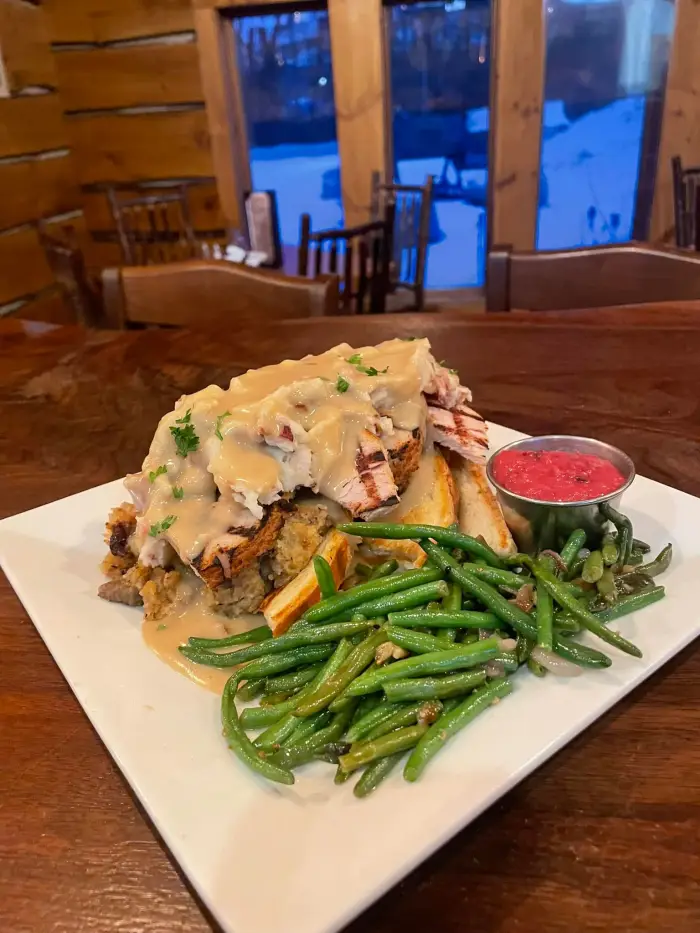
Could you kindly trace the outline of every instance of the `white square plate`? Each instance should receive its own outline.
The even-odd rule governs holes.
[[[399,771],[373,796],[361,802],[352,795],[352,782],[335,787],[330,767],[320,764],[308,768],[291,788],[270,785],[250,774],[230,753],[221,737],[218,698],[193,684],[158,660],[140,640],[140,612],[97,599],[104,519],[110,508],[124,499],[123,486],[117,481],[0,522],[0,563],[89,718],[197,890],[226,931],[233,933],[333,933],[343,926],[468,823],[696,637],[700,631],[696,608],[700,567],[700,500],[640,477],[625,496],[624,508],[634,522],[636,534],[659,549],[670,540],[674,547],[674,564],[663,580],[669,596],[659,604],[621,621],[620,630],[644,650],[641,662],[612,650],[615,662],[609,670],[588,672],[575,680],[518,675],[514,695],[487,712],[451,742],[416,785],[405,784]],[[496,448],[522,435],[493,425],[490,438]],[[274,879],[274,897],[268,896],[270,879]]]

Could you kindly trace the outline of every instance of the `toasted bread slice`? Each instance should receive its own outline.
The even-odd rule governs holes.
[[[282,634],[310,607],[319,601],[321,596],[312,560],[290,583],[266,597],[262,604],[261,609],[268,624],[275,636]],[[352,555],[352,548],[347,537],[333,528],[326,536],[315,554],[325,558],[331,568],[336,586],[340,586],[346,575]]]
[[[516,548],[499,503],[487,479],[485,467],[465,460],[454,455],[451,459],[453,473],[459,492],[459,526],[462,531],[474,537],[482,536],[498,555],[515,554]]]
[[[413,523],[430,524],[446,527],[457,521],[458,493],[449,467],[443,455],[436,449],[430,449],[423,453],[419,467],[414,473],[400,504],[388,517],[387,521],[405,524]],[[409,540],[396,541],[385,539],[372,539],[365,542],[372,552],[412,563],[419,568],[426,560],[426,554],[417,543]]]

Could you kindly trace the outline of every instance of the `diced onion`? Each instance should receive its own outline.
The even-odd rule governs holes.
[[[536,645],[529,656],[536,661],[553,674],[559,676],[578,676],[582,674],[582,669],[574,663]]]

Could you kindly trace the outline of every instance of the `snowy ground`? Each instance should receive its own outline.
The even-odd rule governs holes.
[[[537,247],[541,249],[563,248],[630,239],[632,227],[644,113],[644,97],[625,98],[569,124],[559,101],[546,102],[542,152],[542,164],[546,181],[547,201],[539,209]],[[254,188],[277,190],[283,244],[297,246],[300,214],[310,212],[314,229],[342,226],[342,210],[335,185],[328,185],[329,175],[340,167],[336,143],[301,146],[281,146],[250,150]],[[441,238],[428,249],[427,287],[442,288],[477,285],[483,282],[485,212],[481,209],[463,202],[437,201],[435,205]],[[403,183],[423,183],[426,174],[441,175],[441,159],[400,161],[398,170]],[[487,128],[489,114],[483,110],[467,115],[468,125],[473,131]],[[483,189],[487,179],[484,171],[463,172],[462,183]]]

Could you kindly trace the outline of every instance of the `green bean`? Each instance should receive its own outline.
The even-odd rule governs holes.
[[[644,554],[651,552],[651,546],[644,541],[633,537],[632,543],[632,547],[637,550]]]
[[[365,563],[357,563],[354,567],[354,573],[363,578],[369,579],[372,573],[374,568],[370,565]]]
[[[291,745],[299,744],[315,733],[329,725],[333,718],[333,714],[328,710],[323,710],[318,713],[301,720],[290,715],[294,728],[291,734],[280,743],[283,747],[287,747]]]
[[[450,548],[458,548],[477,558],[484,560],[491,566],[501,568],[505,565],[485,541],[470,536],[453,529],[435,525],[411,524],[361,523],[338,524],[337,529],[342,532],[363,537],[386,539],[432,539]]]
[[[524,575],[508,570],[485,566],[474,563],[465,562],[462,565],[471,573],[478,578],[484,580],[492,585],[506,588],[516,592],[523,585],[532,581],[528,574]]]
[[[478,632],[466,630],[464,630],[459,639],[459,643],[463,645],[471,644],[479,640],[479,636]]]
[[[537,580],[536,589],[537,600],[536,609],[537,631],[537,645],[542,648],[551,651],[553,647],[553,605],[551,595],[541,583]]]
[[[321,663],[308,666],[300,670],[289,674],[285,674],[268,679],[265,683],[266,690],[273,692],[278,692],[291,691],[303,686],[313,680],[323,667]],[[242,692],[239,690],[239,697]]]
[[[324,622],[341,613],[384,596],[400,592],[422,584],[433,582],[442,579],[443,573],[437,568],[428,567],[417,570],[411,570],[385,578],[369,581],[355,586],[348,590],[340,592],[329,599],[316,604],[306,611],[301,621],[311,623]]]
[[[625,639],[618,633],[607,628],[598,617],[580,604],[569,592],[564,589],[554,575],[527,556],[523,556],[523,562],[530,567],[535,575],[549,591],[553,599],[562,607],[569,610],[583,625],[587,629],[608,643],[616,647],[620,650],[635,657],[641,657],[642,653],[638,647]]]
[[[631,552],[627,562],[627,566],[635,566],[641,565],[644,561],[644,553],[640,550],[633,548]]]
[[[595,583],[602,577],[604,569],[603,555],[600,550],[595,550],[590,553],[583,566],[582,571],[582,577],[585,582],[590,583]]]
[[[580,622],[568,611],[564,611],[555,615],[554,620],[554,628],[557,633],[575,634],[581,631],[582,627]]]
[[[525,663],[535,645],[535,643],[531,641],[526,637],[524,635],[518,634],[516,642],[516,653],[518,661],[521,664]]]
[[[290,770],[260,758],[257,751],[246,735],[239,721],[235,704],[235,697],[237,686],[237,678],[234,674],[227,682],[222,695],[221,712],[223,731],[229,747],[240,760],[251,769],[269,780],[288,785],[294,784],[294,777]]]
[[[672,545],[669,542],[662,550],[654,560],[646,564],[642,564],[637,568],[636,572],[643,573],[652,578],[659,575],[667,570],[670,566],[673,555]]]
[[[383,703],[386,699],[378,695],[370,695],[361,699],[357,706],[351,723],[351,727],[371,711],[377,706]]]
[[[395,768],[401,760],[403,756],[404,752],[397,752],[397,753],[380,758],[368,765],[353,789],[354,795],[359,798],[364,798],[373,792],[389,775]],[[339,772],[351,777],[352,772],[342,772],[340,765]]]
[[[375,726],[366,736],[366,741],[371,741],[405,726],[416,724],[429,724],[436,720],[442,711],[443,706],[439,699],[431,699],[426,701],[422,701],[417,704],[410,704],[398,710],[390,717]]]
[[[242,667],[235,674],[238,680],[261,677],[265,677],[291,670],[308,663],[312,663],[327,659],[333,652],[334,646],[330,644],[321,644],[298,647],[284,652],[257,659]]]
[[[573,530],[559,553],[564,564],[570,569],[580,550],[586,544],[586,532],[581,528]]]
[[[377,647],[386,640],[386,634],[384,630],[380,630],[369,633],[365,639],[351,651],[343,664],[323,683],[314,691],[304,698],[294,711],[296,716],[306,717],[327,707],[342,692],[372,663]]]
[[[356,744],[349,753],[340,757],[339,762],[343,770],[352,771],[364,765],[383,757],[406,751],[414,746],[428,730],[428,726],[423,723],[394,731],[377,739]]]
[[[387,682],[383,687],[387,698],[392,703],[415,700],[440,699],[463,695],[486,682],[486,673],[482,670],[474,670],[438,677],[410,678]]]
[[[276,706],[286,701],[294,695],[295,691],[287,691],[285,692],[277,692],[268,694],[261,698],[260,703],[261,707],[267,708]]]
[[[502,667],[505,671],[510,673],[517,671],[519,667],[519,663],[516,651],[501,651],[492,661],[493,665]]]
[[[391,575],[398,569],[398,561],[395,559],[390,559],[378,565],[373,569],[369,578],[371,580],[381,579]]]
[[[313,760],[317,751],[324,746],[340,739],[349,724],[355,709],[355,704],[349,704],[347,708],[333,715],[330,725],[323,728],[299,742],[287,745],[273,755],[270,760],[282,767],[291,769]]]
[[[267,682],[265,678],[250,679],[243,686],[239,687],[237,697],[243,701],[249,701],[254,699],[258,696],[263,693]]]
[[[569,571],[566,576],[567,580],[574,580],[580,577],[586,560],[590,554],[590,550],[584,547],[579,553],[579,554],[574,560]]]
[[[241,719],[243,727],[248,730],[264,728],[282,720],[284,716],[291,712],[307,696],[314,692],[329,677],[339,668],[349,655],[352,647],[347,639],[342,639],[336,647],[333,653],[315,679],[301,691],[285,703],[269,709],[259,707],[242,710]]]
[[[352,772],[343,771],[342,767],[338,764],[334,778],[334,784],[340,785],[348,781],[352,775]]]
[[[442,609],[446,612],[462,611],[462,591],[456,583],[451,583],[448,594],[442,599]],[[456,641],[457,629],[453,627],[449,627],[440,633],[439,637],[446,643],[453,643]]]
[[[195,662],[216,667],[227,667],[234,666],[249,660],[253,660],[293,649],[333,642],[357,633],[363,633],[374,625],[372,621],[356,622],[347,621],[330,624],[322,627],[305,626],[291,631],[270,641],[224,654],[218,654],[200,649],[191,649],[184,645],[179,648],[181,653]]]
[[[619,557],[619,553],[614,535],[608,534],[604,534],[601,544],[601,553],[605,566],[611,567],[617,563]]]
[[[472,694],[463,700],[457,707],[441,716],[428,730],[420,740],[409,757],[404,770],[405,779],[412,782],[417,780],[429,763],[451,737],[471,722],[480,713],[512,691],[512,686],[508,680],[500,679],[491,682],[479,688]]]
[[[611,666],[612,662],[608,656],[601,652],[588,646],[561,636],[555,639],[555,650],[558,655],[563,658],[581,666],[595,668],[607,668]]]
[[[601,514],[615,526],[618,532],[617,543],[619,554],[619,566],[626,566],[633,544],[633,530],[631,521],[624,515],[619,512],[608,502],[604,502],[599,506]]]
[[[545,668],[538,662],[534,659],[528,656],[527,661],[527,666],[530,671],[536,676],[541,678],[545,676],[547,672]]]
[[[338,765],[340,756],[349,752],[351,746],[346,740],[342,739],[335,742],[328,743],[315,751],[314,758],[323,762]]]
[[[336,594],[337,590],[332,570],[328,562],[321,555],[316,555],[313,559],[313,565],[320,591],[322,600],[328,599]]]
[[[605,598],[607,602],[613,602],[616,597],[616,587],[612,567],[606,567],[601,577],[597,582],[596,586],[599,594]]]
[[[493,613],[472,611],[438,611],[430,614],[416,609],[415,611],[393,612],[389,613],[388,618],[390,623],[399,625],[405,628],[428,626],[436,628],[453,628],[494,629],[498,627],[499,621]]]
[[[595,614],[596,618],[604,623],[609,623],[631,613],[643,609],[665,597],[665,589],[661,586],[655,586],[630,595],[620,597],[614,605]]]
[[[361,740],[372,731],[375,727],[389,718],[401,708],[397,704],[389,702],[384,697],[376,706],[362,717],[353,723],[348,730],[346,736],[347,740],[352,743]]]
[[[448,584],[442,580],[416,586],[410,589],[393,594],[389,594],[366,603],[361,606],[362,612],[375,620],[384,616],[393,611],[399,611],[425,605],[432,599],[440,599],[448,589]],[[353,610],[347,610],[331,618],[330,624],[342,622],[353,617]],[[324,627],[330,623],[324,623]]]
[[[387,682],[413,676],[421,676],[426,674],[449,673],[457,670],[475,667],[498,656],[500,639],[496,638],[489,638],[467,646],[457,645],[445,650],[400,660],[390,665],[362,675],[352,682],[347,689],[347,694],[351,696],[359,696],[382,689]]]
[[[459,584],[463,590],[475,596],[500,620],[507,623],[519,633],[530,635],[535,627],[533,619],[515,604],[508,601],[493,587],[485,581],[479,579],[469,572],[441,548],[428,540],[420,544],[428,555]]]
[[[388,640],[414,654],[423,654],[448,649],[452,645],[435,636],[414,630],[404,629],[390,624],[386,630]]]
[[[244,632],[219,638],[210,638],[190,637],[187,642],[191,647],[202,648],[222,648],[240,645],[256,644],[271,639],[273,636],[271,629],[265,624]]]

